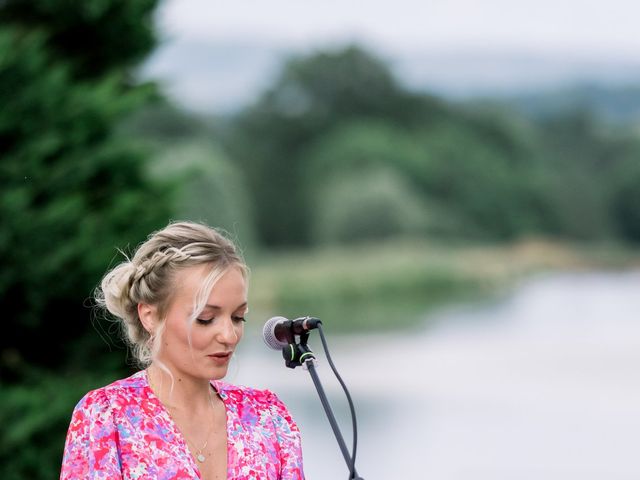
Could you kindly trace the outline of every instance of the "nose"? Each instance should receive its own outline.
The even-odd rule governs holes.
[[[237,330],[235,325],[231,317],[225,317],[221,323],[219,329],[217,333],[218,341],[223,344],[232,346],[236,344],[239,338]]]

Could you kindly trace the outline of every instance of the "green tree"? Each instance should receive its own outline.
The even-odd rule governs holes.
[[[155,93],[151,86],[135,86],[129,68],[154,45],[149,23],[155,2],[137,2],[92,0],[85,2],[38,0],[30,2],[4,0],[0,5],[0,143],[2,150],[0,169],[0,257],[4,260],[0,275],[0,308],[8,319],[0,343],[0,368],[4,374],[20,376],[29,365],[56,367],[86,357],[90,349],[107,350],[90,321],[90,312],[84,304],[114,255],[116,246],[138,243],[152,228],[159,227],[168,218],[161,190],[143,177],[146,154],[114,134],[114,125]],[[39,341],[46,342],[48,348],[33,348]]]
[[[612,173],[610,185],[611,191],[611,208],[613,219],[616,225],[617,231],[623,239],[631,243],[640,244],[640,144],[637,140],[630,145],[628,154],[623,157]]]
[[[57,475],[71,409],[82,393],[104,378],[103,371],[122,365],[124,354],[110,355],[112,326],[93,321],[87,301],[108,265],[116,256],[115,247],[140,242],[148,232],[166,222],[168,215],[163,189],[145,178],[146,153],[115,133],[117,124],[156,93],[152,86],[136,84],[130,68],[151,49],[154,39],[150,26],[155,1],[97,0],[74,2],[64,0],[0,1],[0,189],[0,309],[6,318],[0,339],[1,421],[7,427],[0,430],[0,477],[7,480],[52,478]],[[77,374],[90,369],[90,375]]]
[[[237,160],[246,174],[255,210],[259,238],[267,245],[304,244],[310,242],[310,224],[308,216],[308,198],[302,186],[304,173],[308,165],[304,152],[323,135],[341,123],[360,118],[380,119],[404,127],[425,123],[444,114],[445,109],[434,98],[409,93],[400,86],[384,63],[358,47],[351,46],[337,51],[314,54],[308,57],[294,59],[286,63],[281,74],[272,87],[265,92],[256,103],[235,118],[231,133],[225,140],[231,157]],[[322,182],[324,178],[319,177],[314,181]]]
[[[512,125],[503,125],[490,115],[484,115],[484,122],[479,126],[460,111],[457,117],[433,122],[428,128],[400,129],[385,121],[359,121],[339,125],[330,133],[322,137],[305,155],[309,163],[303,184],[313,200],[311,215],[315,222],[323,223],[326,218],[348,218],[352,201],[360,210],[367,204],[367,217],[373,218],[375,211],[394,211],[394,229],[447,237],[476,237],[506,239],[540,229],[542,213],[534,204],[544,194],[533,187],[539,163],[532,154],[527,133],[515,132]],[[314,180],[320,176],[331,185],[343,185],[341,194],[315,184]],[[327,209],[334,209],[337,215],[315,215]],[[379,175],[387,171],[388,181],[382,182]],[[352,191],[347,194],[345,179],[349,179]],[[377,227],[384,229],[383,217],[379,217]],[[373,202],[375,184],[380,198]],[[397,193],[391,196],[392,185]],[[317,225],[315,231],[322,230],[321,225]]]
[[[546,217],[549,221],[547,227],[551,232],[561,236],[583,240],[595,240],[611,237],[615,230],[611,215],[609,189],[610,171],[619,161],[620,139],[608,131],[591,112],[581,110],[563,113],[540,121],[540,143],[546,176],[546,193],[554,210]]]
[[[332,178],[320,190],[322,198],[312,212],[313,223],[312,228],[314,243],[341,243],[366,241],[377,241],[393,237],[415,236],[426,232],[429,213],[424,204],[423,199],[412,190],[408,181],[391,168],[381,168],[377,167],[355,174]]]
[[[424,150],[424,158],[416,174],[416,180],[422,184],[422,189],[443,205],[449,206],[463,221],[457,223],[464,228],[457,235],[498,239],[510,239],[525,231],[535,230],[537,222],[534,211],[530,210],[526,200],[530,194],[526,179],[531,167],[529,162],[518,161],[514,155],[508,153],[479,133],[459,122],[444,122],[436,127],[424,132],[420,139]]]
[[[360,119],[352,122],[339,124],[313,144],[304,154],[308,164],[303,175],[302,185],[309,199],[309,215],[313,242],[335,242],[379,239],[392,236],[424,234],[432,217],[431,208],[426,208],[426,198],[417,190],[414,175],[424,156],[416,137],[384,121]]]
[[[269,246],[313,243],[328,218],[345,226],[353,216],[363,219],[361,207],[368,204],[367,216],[372,215],[377,201],[396,206],[387,211],[389,220],[396,214],[416,219],[412,212],[426,208],[426,232],[458,237],[509,240],[528,234],[543,234],[581,240],[603,240],[621,233],[629,239],[635,222],[623,199],[634,198],[634,188],[611,174],[628,157],[629,141],[617,128],[607,127],[589,111],[572,111],[541,118],[528,118],[514,110],[487,101],[450,105],[426,95],[410,93],[397,82],[384,62],[356,46],[287,61],[280,76],[255,104],[230,121],[231,128],[224,130],[223,143],[246,176],[257,222],[258,238]],[[354,189],[362,189],[358,197],[340,177],[349,178]],[[391,230],[407,230],[407,223],[397,223]],[[384,172],[394,179],[382,183],[380,172]],[[322,205],[323,197],[339,196]],[[409,203],[406,211],[398,207],[403,202]],[[407,189],[407,196],[396,193],[400,189]]]
[[[110,73],[116,73],[122,83],[132,83],[131,71],[152,49],[156,42],[155,33],[153,29],[153,14],[159,0],[89,0],[78,2],[71,0],[3,0],[0,4],[0,25],[13,27],[19,36],[28,33],[39,33],[46,39],[46,50],[51,62],[58,65],[64,64],[74,79],[100,79]]]

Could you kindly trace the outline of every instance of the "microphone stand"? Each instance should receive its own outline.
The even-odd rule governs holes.
[[[300,342],[296,344],[292,334],[287,346],[282,348],[282,353],[287,367],[292,369],[301,366],[309,372],[317,392],[341,451],[350,473],[350,480],[365,480],[358,475],[351,457],[346,445],[324,390],[316,370],[316,361],[314,353],[311,351],[307,344],[309,333],[305,332],[300,334]]]

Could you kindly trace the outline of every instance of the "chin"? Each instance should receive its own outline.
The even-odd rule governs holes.
[[[219,380],[223,378],[227,375],[228,371],[228,368],[221,369],[219,368],[216,368],[212,369],[207,369],[206,372],[206,378],[209,380]]]

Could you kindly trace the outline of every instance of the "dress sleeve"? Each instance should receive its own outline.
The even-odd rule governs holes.
[[[275,394],[271,393],[270,408],[280,449],[281,477],[282,480],[304,480],[301,441],[300,431],[291,416],[287,408],[284,404]]]
[[[118,435],[109,402],[104,391],[95,390],[90,392],[78,403],[73,412],[65,443],[60,480],[103,480],[110,479],[118,480],[122,478],[118,450]]]

